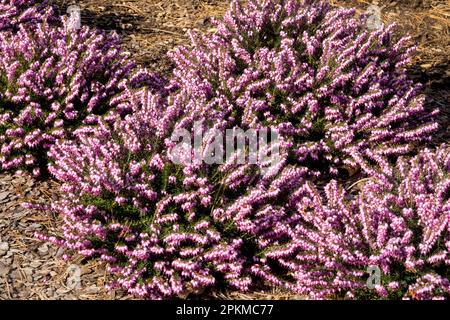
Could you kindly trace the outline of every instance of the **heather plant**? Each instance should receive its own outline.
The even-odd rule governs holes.
[[[434,151],[425,149],[412,159],[400,158],[394,170],[394,177],[390,184],[385,184],[372,180],[365,183],[358,194],[352,197],[333,181],[326,188],[323,196],[310,184],[306,184],[299,192],[300,201],[296,204],[297,213],[302,219],[295,225],[290,225],[293,242],[287,242],[283,245],[273,247],[265,252],[265,259],[270,260],[271,270],[286,270],[284,285],[300,293],[309,295],[314,298],[333,298],[344,297],[348,298],[431,299],[441,299],[450,297],[449,253],[450,249],[450,151],[449,145],[444,145]],[[375,285],[373,290],[367,287],[368,267],[380,268],[381,274],[381,282]]]
[[[62,238],[44,235],[38,237],[90,257],[97,257],[109,263],[109,270],[115,277],[110,287],[120,286],[132,294],[153,299],[183,297],[190,293],[201,293],[206,289],[228,287],[244,291],[258,286],[275,285],[312,298],[411,298],[417,299],[446,298],[450,292],[448,266],[450,203],[450,148],[444,145],[435,151],[426,149],[412,159],[400,157],[388,184],[372,177],[364,183],[357,195],[347,193],[333,181],[327,185],[323,196],[311,182],[306,182],[307,168],[289,165],[283,155],[275,170],[261,174],[259,164],[236,164],[231,161],[218,165],[211,165],[200,162],[174,164],[171,134],[187,118],[180,106],[187,95],[160,95],[151,93],[146,89],[126,89],[113,101],[131,113],[123,117],[116,112],[103,118],[97,126],[89,126],[75,130],[75,140],[60,140],[51,148],[50,157],[54,160],[49,170],[62,184],[62,198],[49,206],[35,205],[30,207],[52,211],[61,215],[64,222]],[[381,282],[372,289],[367,287],[367,269],[374,266],[381,269]]]
[[[52,9],[47,0],[0,0],[0,31],[9,30],[9,31],[18,29],[20,25],[26,25],[32,27],[37,23],[48,20],[53,14]]]
[[[262,272],[252,272],[253,266],[263,264],[258,256],[264,247],[277,244],[289,237],[284,226],[295,223],[287,211],[295,209],[296,191],[302,184],[306,169],[289,166],[282,161],[271,171],[261,174],[259,170],[264,164],[235,164],[231,161],[218,166],[210,166],[200,162],[178,164],[174,162],[172,134],[184,118],[184,110],[178,106],[185,104],[185,95],[166,93],[160,94],[149,93],[148,89],[127,89],[114,99],[114,103],[132,112],[123,117],[116,113],[103,117],[97,126],[88,126],[74,130],[74,140],[60,140],[53,145],[49,153],[52,160],[48,170],[61,182],[62,199],[47,206],[35,204],[29,207],[57,212],[64,219],[62,238],[45,235],[38,235],[42,240],[49,241],[89,257],[99,257],[110,264],[109,270],[115,277],[110,287],[120,286],[132,294],[152,299],[181,297],[191,293],[199,293],[210,288],[231,288],[243,291],[262,284]]]
[[[23,168],[33,169],[35,174],[39,173],[40,167],[45,167],[46,150],[58,139],[65,137],[75,128],[82,123],[92,122],[96,115],[103,114],[109,109],[108,100],[120,91],[121,82],[127,81],[135,83],[148,80],[148,73],[143,70],[133,73],[134,64],[120,48],[118,35],[108,34],[85,27],[79,30],[72,30],[65,25],[66,20],[62,19],[61,26],[55,26],[45,22],[38,24],[31,30],[21,25],[16,32],[0,32],[0,39],[0,109],[0,167],[5,170]]]
[[[115,276],[115,281],[110,286],[121,286],[133,294],[154,299],[180,296],[187,293],[202,290],[217,283],[216,273],[220,273],[230,282],[247,281],[240,276],[241,258],[238,253],[243,239],[223,236],[218,230],[206,209],[210,202],[210,191],[205,180],[192,177],[188,170],[170,161],[166,149],[166,140],[181,110],[168,104],[164,95],[151,94],[148,89],[134,90],[127,88],[114,101],[119,104],[126,105],[134,112],[124,117],[114,114],[104,118],[98,126],[84,127],[75,131],[75,141],[60,140],[51,149],[50,156],[56,160],[49,168],[50,172],[63,183],[61,189],[65,195],[61,201],[53,203],[49,209],[61,213],[64,222],[62,239],[45,236],[41,238],[69,248],[87,256],[97,256],[111,264],[109,269]]]
[[[367,30],[364,18],[357,18],[353,9],[336,9],[321,1],[273,0],[250,0],[247,7],[243,8],[234,0],[223,20],[216,22],[216,32],[212,34],[191,34],[191,46],[177,48],[171,55],[175,64],[173,84],[181,88],[190,95],[190,114],[199,114],[211,124],[220,120],[227,127],[251,128],[272,127],[284,137],[289,150],[289,164],[307,166],[314,175],[326,173],[338,174],[340,169],[354,170],[361,169],[367,174],[381,178],[392,173],[390,164],[397,156],[410,153],[419,141],[427,140],[438,125],[428,120],[434,113],[425,112],[419,86],[408,80],[405,68],[414,49],[408,38],[395,39],[393,25],[372,31]]]

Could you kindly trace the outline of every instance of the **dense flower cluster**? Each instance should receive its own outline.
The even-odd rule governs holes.
[[[39,22],[46,21],[53,13],[52,9],[47,0],[0,0],[0,31],[5,30],[15,30],[21,25],[27,25],[32,27],[35,24]]]
[[[209,197],[210,191],[204,179],[196,179],[184,168],[174,164],[168,159],[166,141],[175,119],[179,116],[180,109],[167,105],[166,98],[151,94],[146,88],[137,90],[126,89],[115,101],[119,104],[127,104],[133,112],[123,118],[113,115],[108,117],[96,127],[86,127],[75,131],[76,141],[59,141],[52,148],[49,155],[58,161],[50,166],[50,172],[63,183],[61,190],[66,196],[59,202],[53,203],[50,209],[61,214],[64,220],[63,239],[40,236],[44,239],[75,250],[86,256],[96,255],[111,265],[109,270],[118,276],[112,286],[120,286],[134,294],[151,298],[176,297],[188,292],[197,291],[217,283],[216,275],[220,274],[230,283],[247,283],[247,279],[241,276],[242,262],[239,252],[244,241],[238,237],[227,237],[218,230],[207,209],[211,201]]]
[[[88,116],[103,113],[108,109],[108,99],[120,91],[120,82],[129,75],[135,64],[120,50],[118,36],[109,35],[84,27],[79,30],[71,30],[65,27],[65,19],[59,27],[43,22],[37,25],[31,30],[22,26],[15,32],[0,32],[0,39],[0,133],[0,160],[1,168],[6,170],[22,167],[34,168],[37,174],[37,165],[45,156],[46,150],[55,140],[63,137],[81,122],[92,120]]]
[[[171,54],[176,65],[173,82],[189,93],[191,100],[198,100],[192,113],[209,113],[205,118],[225,120],[230,127],[252,128],[272,126],[289,141],[291,161],[309,166],[316,174],[326,172],[337,173],[339,168],[362,168],[366,173],[380,177],[391,172],[389,164],[391,158],[410,152],[416,142],[426,139],[438,125],[425,119],[431,115],[424,112],[423,97],[418,95],[419,87],[408,81],[404,67],[415,47],[410,46],[408,38],[395,40],[392,26],[370,32],[352,9],[333,9],[323,2],[304,0],[250,0],[247,7],[241,8],[237,0],[233,2],[223,21],[217,23],[217,32],[207,35],[191,34],[191,47],[180,47]]]
[[[371,181],[364,184],[360,193],[353,200],[333,181],[326,187],[324,199],[312,185],[306,184],[302,189],[301,201],[297,203],[297,213],[301,218],[301,222],[292,227],[292,242],[284,246],[272,247],[266,254],[266,258],[288,271],[292,282],[286,284],[289,288],[316,298],[345,296],[351,298],[374,297],[393,298],[436,299],[450,297],[450,147],[443,145],[435,151],[425,149],[411,160],[400,158],[395,168],[395,177],[392,185]],[[381,269],[381,283],[375,286],[375,290],[368,289],[366,281],[368,276],[367,269],[370,265]]]

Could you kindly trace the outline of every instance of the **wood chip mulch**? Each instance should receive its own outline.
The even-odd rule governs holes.
[[[120,292],[106,292],[104,285],[107,278],[104,266],[95,261],[84,261],[81,257],[77,257],[69,262],[64,259],[64,249],[38,240],[34,236],[36,232],[59,234],[58,227],[59,222],[58,218],[50,214],[22,208],[22,202],[29,202],[49,203],[57,198],[58,185],[52,180],[43,181],[37,180],[26,174],[0,174],[0,299],[118,299],[127,297]]]

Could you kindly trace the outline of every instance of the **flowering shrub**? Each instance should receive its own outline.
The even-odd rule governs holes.
[[[50,171],[62,184],[62,199],[49,207],[34,205],[30,207],[55,211],[63,217],[63,238],[39,235],[41,239],[69,248],[86,256],[98,256],[111,265],[109,271],[117,276],[111,287],[121,286],[130,293],[152,299],[178,297],[212,287],[229,286],[243,291],[262,284],[276,285],[315,298],[345,297],[349,298],[376,297],[429,299],[449,297],[450,291],[448,268],[450,201],[450,147],[443,146],[434,152],[426,149],[413,159],[399,158],[390,185],[375,179],[365,183],[356,198],[346,193],[333,181],[325,188],[326,202],[312,184],[305,182],[306,169],[293,167],[282,161],[272,173],[261,175],[255,166],[225,164],[214,166],[195,163],[180,166],[172,161],[170,134],[183,118],[183,112],[178,106],[180,95],[165,97],[149,93],[147,89],[126,90],[114,100],[132,113],[122,118],[117,114],[108,115],[99,125],[77,129],[74,141],[59,140],[51,149],[50,156],[57,161],[50,165]],[[367,288],[367,267],[377,265],[382,271],[381,283],[374,291]]]
[[[50,156],[57,160],[48,170],[63,183],[62,188],[64,199],[52,205],[50,209],[60,213],[64,220],[64,239],[42,236],[40,237],[75,250],[87,256],[97,255],[111,264],[110,271],[118,277],[110,286],[122,286],[131,293],[150,298],[175,297],[185,293],[203,289],[216,283],[215,272],[220,272],[231,281],[239,281],[240,258],[237,254],[243,239],[227,237],[218,232],[206,209],[210,191],[204,180],[192,178],[184,169],[168,160],[164,142],[181,110],[168,105],[162,96],[150,94],[147,89],[134,90],[126,89],[117,100],[122,104],[127,104],[134,111],[122,119],[115,115],[109,116],[96,127],[87,127],[75,131],[76,141],[59,141],[51,149]]]
[[[292,227],[292,242],[269,250],[265,257],[289,273],[291,282],[284,283],[289,287],[299,292],[316,298],[346,296],[352,298],[372,297],[428,299],[435,298],[448,298],[450,294],[449,254],[450,250],[450,146],[441,146],[437,151],[431,151],[426,149],[410,160],[400,158],[395,168],[395,178],[390,186],[382,183],[373,181],[365,183],[357,197],[353,200],[333,181],[326,187],[324,203],[318,191],[309,184],[303,187],[301,199],[297,204],[297,214],[301,216],[302,221]],[[382,272],[381,283],[373,290],[368,290],[366,283],[368,266],[378,266]]]
[[[223,21],[217,22],[216,33],[209,35],[191,34],[191,47],[180,47],[171,54],[176,65],[173,82],[190,94],[191,100],[199,100],[192,113],[208,114],[205,119],[221,119],[228,122],[228,127],[253,128],[272,126],[285,137],[290,145],[290,161],[307,165],[317,173],[327,171],[337,173],[339,168],[362,168],[366,173],[380,177],[391,174],[389,162],[394,157],[410,152],[418,141],[425,140],[438,125],[427,120],[430,115],[424,112],[423,97],[418,95],[419,88],[406,78],[405,67],[414,48],[408,44],[409,38],[403,38],[397,41],[393,35],[393,25],[371,32],[366,30],[364,19],[355,18],[355,11],[351,9],[334,9],[321,1],[273,0],[250,0],[247,8],[241,8],[237,0],[233,2]]]
[[[0,163],[3,170],[25,167],[34,168],[34,172],[39,173],[38,162],[42,160],[45,164],[45,152],[55,140],[63,137],[81,122],[93,121],[91,115],[104,113],[108,107],[108,99],[120,91],[120,81],[129,76],[134,64],[120,51],[118,36],[108,35],[84,27],[80,30],[70,30],[65,28],[65,20],[59,28],[44,22],[38,25],[31,31],[21,25],[16,33],[4,32],[0,33],[0,102]],[[142,78],[142,71],[134,79]]]
[[[45,21],[53,14],[51,6],[45,0],[0,0],[0,31],[5,30],[13,30],[18,28],[18,26],[26,24],[31,26],[36,23]]]

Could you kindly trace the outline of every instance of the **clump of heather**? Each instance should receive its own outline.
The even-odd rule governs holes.
[[[64,137],[80,124],[92,121],[94,115],[103,114],[108,108],[108,100],[120,91],[120,82],[129,77],[131,82],[144,81],[146,72],[140,71],[132,76],[130,74],[135,64],[120,50],[118,36],[107,34],[85,27],[79,30],[67,29],[64,18],[61,26],[57,27],[44,22],[37,25],[31,30],[22,26],[15,32],[0,32],[0,119],[0,167],[5,170],[23,168],[33,169],[35,174],[39,173],[39,166],[45,165],[45,152],[56,140]]]
[[[49,167],[50,173],[62,183],[61,189],[62,199],[47,206],[32,204],[31,208],[58,212],[64,221],[62,238],[43,235],[37,237],[90,257],[99,257],[110,264],[109,270],[115,277],[109,287],[121,287],[131,294],[153,299],[180,297],[190,293],[195,294],[212,287],[220,288],[224,287],[245,291],[267,279],[266,273],[256,268],[264,263],[258,256],[268,245],[278,245],[290,236],[285,226],[297,222],[286,212],[295,210],[295,203],[299,201],[295,192],[302,184],[307,169],[292,167],[281,161],[266,171],[260,170],[268,166],[264,163],[250,164],[236,164],[232,155],[229,161],[220,165],[209,165],[203,162],[176,162],[184,149],[176,151],[172,133],[185,122],[183,106],[185,95],[152,94],[146,89],[126,89],[112,100],[117,106],[130,112],[125,116],[115,113],[104,116],[96,126],[88,126],[74,130],[74,140],[58,140],[48,154],[53,161]],[[190,159],[190,150],[186,149],[188,153],[185,159]],[[208,142],[207,135],[201,142]]]
[[[176,101],[169,104],[165,96],[150,93],[146,88],[134,90],[127,88],[115,101],[133,112],[124,117],[114,114],[105,117],[98,125],[81,128],[75,131],[75,140],[60,140],[50,149],[49,156],[55,160],[48,169],[62,184],[63,198],[49,207],[35,205],[31,207],[51,210],[60,214],[64,221],[62,239],[41,235],[39,237],[88,256],[97,256],[110,264],[109,271],[115,275],[115,280],[110,287],[120,286],[132,294],[153,299],[177,297],[189,293],[198,292],[214,285],[248,286],[249,279],[244,275],[245,260],[241,253],[244,241],[232,228],[217,223],[209,213],[213,201],[212,192],[207,180],[194,176],[188,168],[170,161],[171,155],[167,154],[170,133],[182,110],[176,107]]]
[[[334,298],[338,297],[359,298],[384,298],[441,299],[450,297],[450,226],[450,147],[443,145],[435,151],[425,149],[412,159],[400,158],[394,170],[395,177],[390,186],[373,180],[364,184],[359,194],[354,199],[333,181],[326,187],[324,198],[312,185],[307,184],[303,187],[301,199],[297,204],[297,214],[301,216],[301,221],[292,228],[292,242],[278,247],[274,246],[266,252],[265,256],[271,263],[288,272],[284,285],[292,289],[315,298]],[[372,290],[367,287],[368,266],[375,266],[381,269],[381,283],[370,282],[376,286]]]
[[[31,25],[47,20],[53,13],[51,7],[46,0],[0,0],[0,31],[17,29],[21,25]]]
[[[424,112],[423,97],[419,95],[419,86],[408,80],[405,70],[414,49],[408,38],[395,39],[392,25],[370,32],[366,27],[364,18],[356,18],[354,9],[336,9],[321,1],[297,0],[250,0],[247,7],[243,8],[235,0],[222,21],[216,23],[216,32],[212,34],[191,34],[191,47],[178,47],[171,55],[176,65],[173,83],[185,90],[196,103],[190,103],[191,114],[202,114],[206,119],[226,121],[228,127],[252,128],[271,127],[277,130],[288,142],[290,163],[306,165],[317,175],[324,172],[335,174],[341,169],[361,169],[366,173],[380,178],[391,173],[390,160],[412,151],[417,142],[428,139],[438,125],[428,120],[432,114]]]

